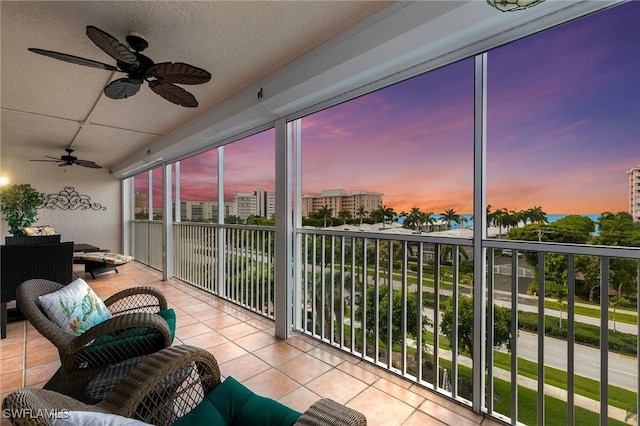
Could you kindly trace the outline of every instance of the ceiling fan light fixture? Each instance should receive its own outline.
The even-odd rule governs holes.
[[[545,0],[486,0],[488,4],[503,12],[507,12],[521,10],[531,7],[543,2]]]
[[[132,49],[137,52],[141,52],[145,50],[149,45],[148,41],[146,39],[143,34],[133,31],[131,31],[125,38],[127,42]]]

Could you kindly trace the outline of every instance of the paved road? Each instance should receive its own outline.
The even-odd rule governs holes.
[[[632,390],[638,387],[637,360],[631,357],[610,352],[608,356],[609,370],[609,384]],[[591,378],[600,382],[600,350],[582,345],[575,345],[574,358],[574,366],[576,375]],[[562,340],[546,337],[544,343],[544,361],[545,365],[567,371],[567,342]],[[538,352],[537,334],[520,331],[518,336],[517,357],[537,362]]]

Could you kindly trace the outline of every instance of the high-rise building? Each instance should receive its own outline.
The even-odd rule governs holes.
[[[349,211],[354,218],[358,217],[358,210],[362,207],[367,214],[379,208],[382,204],[382,193],[371,192],[359,190],[352,191],[349,195],[344,189],[332,189],[330,190],[323,190],[320,195],[306,194],[302,196],[302,216],[308,216],[313,213],[317,212],[325,206],[333,210],[333,215],[337,217],[337,213],[343,210]]]
[[[237,216],[243,220],[246,220],[249,216],[256,215],[256,208],[257,204],[256,195],[253,193],[235,193],[233,202],[236,206]]]
[[[181,214],[181,218],[188,221],[217,222],[218,216],[218,201],[182,201],[180,206]],[[224,216],[236,215],[235,203],[231,202],[224,202]]]
[[[135,193],[134,206],[134,213],[137,214],[147,214],[148,212],[148,198],[147,194],[137,192]]]
[[[637,165],[626,172],[629,177],[629,212],[632,216],[634,221],[640,221],[640,164]]]

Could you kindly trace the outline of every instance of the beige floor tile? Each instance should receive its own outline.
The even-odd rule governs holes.
[[[0,359],[3,359],[16,356],[17,355],[22,355],[24,352],[24,342],[16,342],[18,343],[7,344],[9,345],[0,346]],[[6,339],[1,339],[4,340]]]
[[[239,324],[243,322],[239,319],[227,314],[223,316],[217,317],[210,320],[201,321],[205,324],[210,327],[214,330],[218,331],[224,328]]]
[[[221,372],[225,377],[232,376],[239,381],[243,381],[248,379],[269,369],[270,367],[268,364],[251,354],[247,354],[231,360],[220,365]]]
[[[214,331],[210,331],[193,337],[185,338],[181,339],[184,344],[191,345],[205,349],[220,345],[228,341],[225,337]]]
[[[26,364],[27,368],[60,360],[59,352],[56,347],[52,347],[44,349],[37,350],[27,349]]]
[[[277,366],[301,355],[303,352],[292,346],[287,344],[283,341],[281,341],[253,352],[258,357],[272,366]]]
[[[14,372],[4,373],[0,374],[0,392],[6,393],[10,391],[25,386],[23,381],[24,377],[24,370],[19,370]]]
[[[296,389],[280,398],[278,401],[292,409],[302,413],[308,409],[313,404],[321,399],[321,397],[304,387],[300,387]]]
[[[292,379],[301,384],[305,384],[327,372],[333,368],[332,366],[308,354],[303,354],[295,358],[278,366],[277,369]]]
[[[286,340],[287,343],[295,347],[304,352],[306,352],[310,351],[315,348],[318,344],[317,342],[315,345],[309,342],[305,339],[299,336],[293,336]]]
[[[2,373],[7,373],[14,372],[19,370],[23,370],[25,366],[24,357],[21,352],[20,354],[12,357],[3,358],[1,362],[2,369]]]
[[[208,311],[212,309],[213,308],[209,305],[203,302],[195,302],[182,307],[183,310],[187,313],[195,317],[199,317],[198,316],[197,314],[203,312],[203,313]]]
[[[389,381],[385,379],[379,379],[373,386],[378,389],[410,405],[415,408],[419,407],[426,399],[418,394],[414,393],[407,389]]]
[[[269,345],[277,343],[279,340],[278,338],[272,335],[260,331],[234,340],[235,343],[239,346],[250,352],[252,352],[265,347]]]
[[[182,340],[202,334],[207,333],[212,331],[212,329],[201,323],[195,323],[190,325],[180,326],[176,328],[176,336]]]
[[[426,400],[420,405],[419,410],[447,424],[463,426],[479,424],[482,419],[482,416],[478,415],[478,420],[474,421],[443,406],[435,403],[429,400]],[[461,409],[467,411],[463,408],[459,408]]]
[[[344,404],[353,398],[362,391],[367,388],[367,384],[359,380],[354,378],[339,370],[333,369],[305,385],[308,389],[324,398],[330,398],[340,403]]]
[[[254,392],[262,396],[274,399],[277,399],[291,392],[299,387],[300,385],[285,375],[274,369],[270,369],[245,381],[243,384]]]
[[[352,363],[345,362],[337,366],[338,369],[366,383],[370,385],[377,381],[381,380],[380,376]]]
[[[20,321],[10,322],[8,322],[6,326],[7,334],[7,336],[10,332],[12,335],[19,335],[19,334],[24,332],[25,326],[25,321],[21,320]]]
[[[333,366],[336,366],[346,361],[345,360],[330,353],[323,350],[323,348],[317,347],[307,352],[311,355]]]
[[[385,426],[402,425],[415,410],[413,407],[373,387],[370,387],[350,401],[346,405],[351,408],[361,412],[367,417],[367,422],[368,426]]]
[[[416,410],[407,420],[402,426],[445,426],[447,425],[434,418],[429,416],[421,411]]]
[[[231,360],[242,356],[247,354],[248,352],[239,346],[231,342],[225,340],[225,343],[215,346],[206,349],[213,354],[219,364],[222,364]]]
[[[255,333],[259,331],[259,330],[251,326],[244,323],[239,323],[234,325],[216,330],[223,336],[232,341]]]
[[[203,321],[207,320],[221,317],[225,315],[227,315],[226,314],[218,309],[208,305],[209,309],[195,313],[192,313],[192,316],[196,318],[199,321]]]
[[[43,381],[48,381],[54,374],[58,370],[61,365],[60,360],[34,366],[27,369],[26,372],[26,376],[25,385],[30,386]]]

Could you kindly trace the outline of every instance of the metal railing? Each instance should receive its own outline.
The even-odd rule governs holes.
[[[136,220],[132,222],[133,226],[133,237],[134,241],[133,248],[133,256],[138,261],[156,269],[162,270],[162,222],[155,221]]]
[[[274,315],[274,229],[267,227],[181,222],[173,224],[173,251],[174,277],[194,286],[227,299],[239,305],[272,319]],[[134,221],[134,257],[140,262],[158,269],[162,268],[162,222]],[[221,289],[221,276],[223,285]]]

